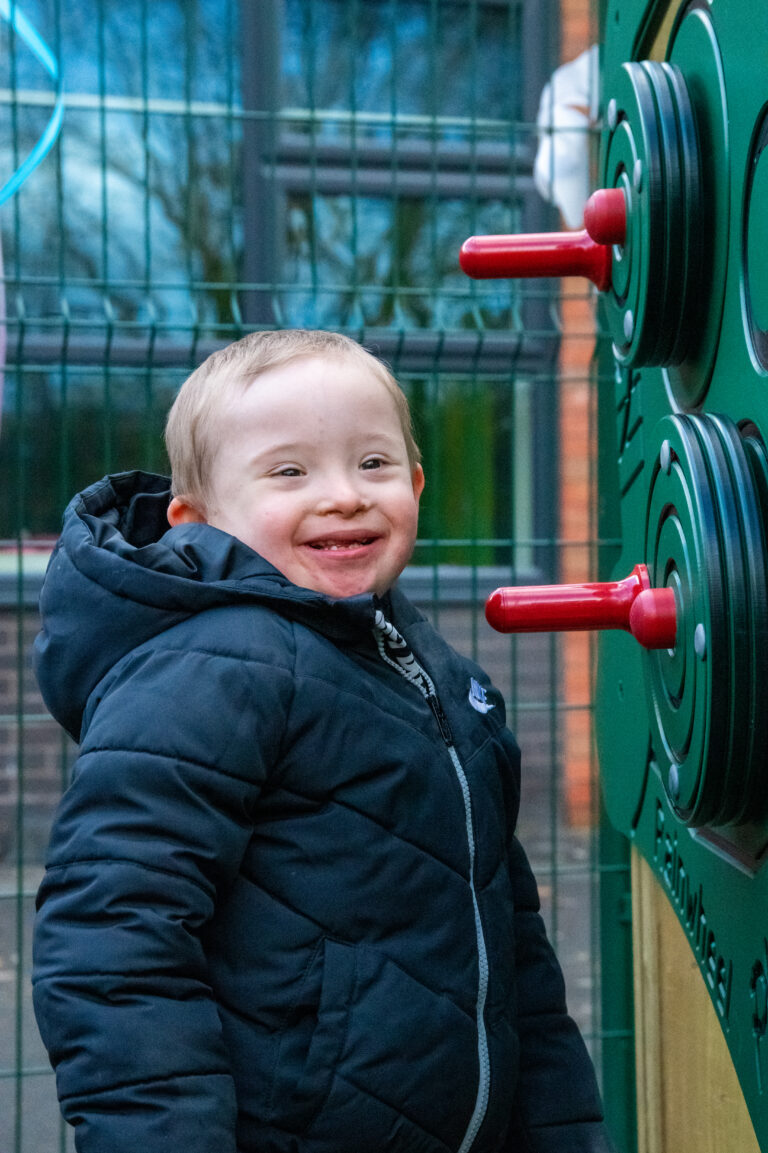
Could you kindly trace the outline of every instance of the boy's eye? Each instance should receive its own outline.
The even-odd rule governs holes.
[[[288,466],[278,470],[274,475],[289,477],[297,477],[301,475],[301,471],[299,468],[292,466]]]
[[[382,465],[382,459],[378,457],[366,459],[362,464],[362,469],[379,469]]]

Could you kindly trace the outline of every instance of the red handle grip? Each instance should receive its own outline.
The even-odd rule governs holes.
[[[677,609],[674,591],[670,588],[652,589],[646,565],[638,564],[627,578],[614,582],[561,585],[499,588],[492,593],[486,603],[486,618],[493,628],[501,632],[573,631],[618,628],[627,630],[647,649],[674,648],[677,630]]]
[[[461,248],[459,258],[462,271],[474,278],[513,278],[583,276],[591,280],[601,292],[611,285],[612,244],[624,242],[626,227],[626,204],[622,189],[603,189],[594,193],[585,206],[585,229],[577,232],[525,234],[507,234],[470,237]]]
[[[460,251],[459,259],[462,270],[471,277],[479,279],[584,276],[591,280],[601,292],[611,284],[611,250],[609,246],[596,244],[584,230],[579,232],[474,236],[465,241]]]

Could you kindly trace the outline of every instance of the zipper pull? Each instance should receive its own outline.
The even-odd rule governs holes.
[[[453,746],[453,738],[451,729],[446,715],[437,696],[433,693],[427,694],[427,700],[439,726],[442,737],[447,745]]]

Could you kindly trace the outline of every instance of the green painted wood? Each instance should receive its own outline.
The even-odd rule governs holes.
[[[614,292],[605,295],[606,317],[614,347],[613,390],[605,389],[606,418],[601,421],[602,500],[622,542],[612,575],[621,576],[640,560],[649,564],[655,583],[676,588],[679,620],[675,651],[658,653],[630,652],[624,637],[606,636],[600,640],[596,723],[607,810],[614,824],[645,857],[681,924],[722,1028],[761,1148],[768,1148],[768,1069],[765,924],[768,907],[768,824],[765,811],[765,730],[766,572],[765,438],[768,434],[765,328],[767,313],[765,107],[768,96],[762,47],[768,32],[768,15],[763,4],[649,3],[615,0],[607,3],[602,75],[603,129],[600,168],[604,184],[628,188],[628,238]],[[693,136],[670,121],[669,110],[682,108],[687,97]],[[635,326],[623,331],[624,316],[633,306]]]

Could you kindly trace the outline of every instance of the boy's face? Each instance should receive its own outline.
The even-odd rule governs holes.
[[[388,590],[410,558],[416,537],[418,506],[425,479],[420,466],[411,467],[393,397],[376,375],[354,359],[302,358],[264,373],[216,418],[217,449],[210,478],[210,496],[204,516],[182,501],[173,501],[168,516],[172,524],[202,519],[244,541],[296,584],[337,598]]]

